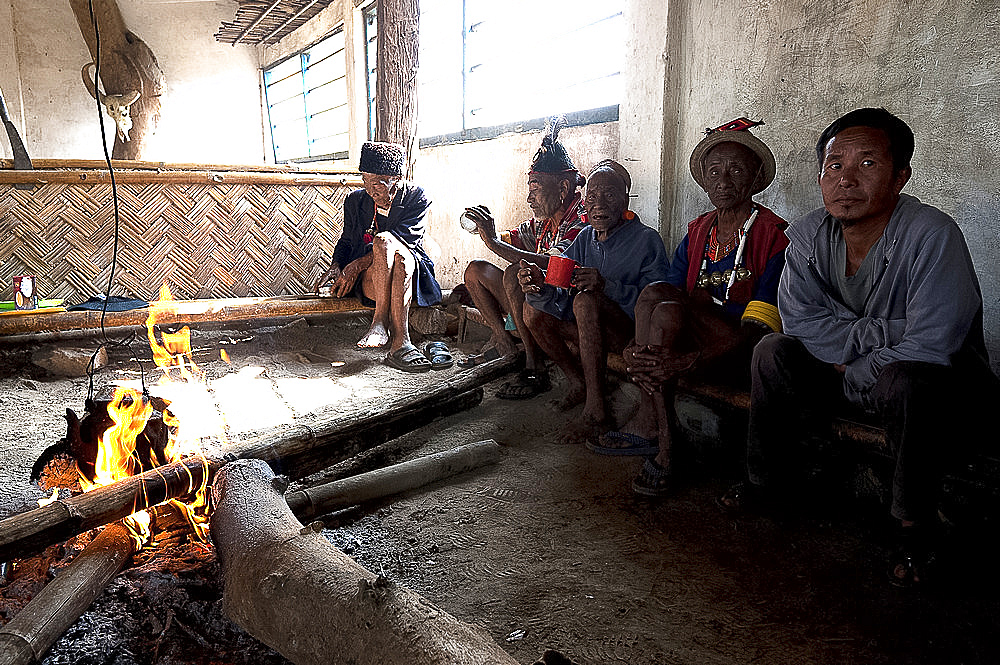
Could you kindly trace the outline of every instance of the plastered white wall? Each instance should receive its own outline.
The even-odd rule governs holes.
[[[498,230],[511,229],[533,215],[526,202],[527,190],[527,172],[544,135],[542,131],[507,134],[494,139],[439,146],[421,149],[414,170],[414,180],[424,188],[433,202],[428,217],[428,232],[440,249],[440,257],[436,259],[436,275],[444,287],[449,288],[464,281],[464,269],[472,259],[483,258],[503,268],[508,263],[488,250],[479,237],[461,230],[457,220],[466,206],[484,204],[494,214]],[[594,164],[607,157],[615,158],[618,151],[618,122],[610,122],[582,127],[570,127],[562,130],[558,137],[578,168],[585,176]]]
[[[220,44],[213,36],[223,20],[233,20],[236,2],[204,0],[183,2],[156,0],[117,0],[127,27],[150,46],[165,77],[161,120],[144,159],[155,161],[228,164],[258,164],[264,161],[257,50],[252,46]],[[104,157],[95,102],[85,90],[79,69],[92,59],[68,0],[8,0],[0,5],[0,29],[14,38],[0,48],[3,91],[20,87],[24,103],[24,142],[31,158],[100,159]],[[113,142],[114,124],[104,115],[109,148]]]

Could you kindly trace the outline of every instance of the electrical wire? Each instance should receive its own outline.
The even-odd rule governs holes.
[[[149,399],[149,393],[145,381],[144,369],[134,352],[131,346],[137,335],[131,331],[128,336],[120,340],[111,340],[108,336],[105,326],[106,315],[117,266],[120,237],[120,209],[114,168],[108,149],[108,144],[98,85],[100,72],[101,51],[100,34],[93,6],[93,0],[88,0],[90,18],[94,29],[95,47],[94,97],[96,102],[103,151],[110,178],[114,216],[114,235],[111,267],[101,313],[100,328],[104,346],[123,346],[127,348],[131,356],[135,358],[139,367],[141,388],[143,396]],[[87,368],[87,373],[89,378],[88,401],[94,398],[94,374],[96,370],[96,358],[103,346],[99,346],[92,355]]]

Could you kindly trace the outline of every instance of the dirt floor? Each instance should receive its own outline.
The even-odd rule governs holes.
[[[555,435],[577,412],[555,413],[546,406],[550,395],[523,402],[500,401],[493,394],[502,379],[486,386],[484,402],[468,411],[444,418],[320,475],[330,478],[484,439],[494,439],[505,449],[501,463],[412,492],[325,518],[327,538],[363,566],[417,592],[460,619],[483,626],[519,663],[531,663],[550,647],[585,665],[631,663],[703,665],[756,663],[983,664],[1000,662],[1000,603],[986,548],[974,528],[957,535],[956,557],[939,586],[924,590],[900,590],[884,582],[884,510],[871,504],[803,496],[802,503],[776,514],[732,518],[713,501],[738,475],[741,440],[719,441],[710,458],[683,447],[676,490],[671,498],[654,502],[635,497],[629,486],[641,460],[598,456],[581,446],[554,443]],[[462,369],[409,376],[380,364],[383,353],[353,348],[365,327],[364,315],[238,326],[194,332],[195,357],[211,378],[243,383],[244,415],[229,417],[230,429],[268,427],[329,409],[346,410],[415,392]],[[45,664],[285,663],[222,616],[213,552],[198,545],[144,559],[117,579],[45,657]],[[28,363],[25,350],[4,347],[0,402],[3,415],[4,482],[0,487],[0,516],[24,510],[43,493],[28,482],[28,470],[42,450],[65,434],[65,408],[82,413],[88,378],[47,379]],[[118,348],[94,380],[99,387],[116,378],[135,378],[136,365]],[[621,422],[637,402],[635,387],[614,383],[614,409]],[[58,546],[41,565],[57,569],[68,556]],[[455,351],[472,351],[481,338],[461,347],[444,336]],[[4,600],[16,594],[12,580],[0,592]],[[216,403],[225,402],[225,382],[217,384]],[[62,344],[94,350],[94,340]],[[218,360],[220,347],[229,351],[232,366]],[[142,359],[150,356],[137,342],[133,351]],[[562,385],[558,370],[553,370],[555,393]]]

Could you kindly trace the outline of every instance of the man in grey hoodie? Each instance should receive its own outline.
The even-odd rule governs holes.
[[[943,466],[954,451],[952,430],[985,394],[998,394],[984,342],[982,294],[968,248],[955,220],[941,211],[901,192],[910,177],[914,140],[909,126],[884,109],[855,109],[831,124],[822,134],[816,146],[824,205],[788,227],[789,244],[777,298],[784,332],[766,336],[754,350],[748,444],[748,483],[729,491],[721,501],[732,508],[759,497],[762,490],[787,488],[796,471],[791,463],[796,446],[837,411],[853,409],[878,416],[895,460],[890,513],[899,521],[898,549],[889,565],[890,580],[902,586],[919,582],[932,558],[939,519],[936,506]]]

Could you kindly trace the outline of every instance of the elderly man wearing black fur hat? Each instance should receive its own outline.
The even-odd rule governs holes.
[[[347,196],[344,203],[344,230],[335,248],[331,268],[318,279],[313,290],[332,280],[332,294],[340,298],[354,293],[364,304],[375,307],[371,328],[357,343],[359,347],[375,348],[390,345],[385,363],[403,371],[418,372],[450,366],[451,360],[446,348],[417,349],[409,338],[408,315],[412,300],[422,307],[440,302],[441,290],[434,274],[434,266],[424,249],[425,219],[430,202],[421,188],[403,180],[405,152],[402,146],[390,143],[367,142],[362,145],[360,165],[364,189],[356,190]]]
[[[558,138],[558,132],[565,123],[564,117],[553,118],[527,175],[527,202],[535,216],[510,231],[509,243],[498,237],[494,218],[484,205],[466,209],[467,216],[474,221],[487,248],[510,264],[503,270],[485,260],[472,260],[465,271],[465,283],[470,295],[492,330],[491,346],[481,354],[459,361],[461,366],[470,366],[516,351],[516,341],[508,330],[510,321],[514,324],[525,350],[525,367],[515,380],[503,384],[496,395],[505,399],[528,399],[548,390],[550,385],[537,343],[524,323],[523,310],[525,297],[517,278],[518,264],[523,259],[545,268],[550,256],[563,254],[587,222],[580,189],[586,183]]]

